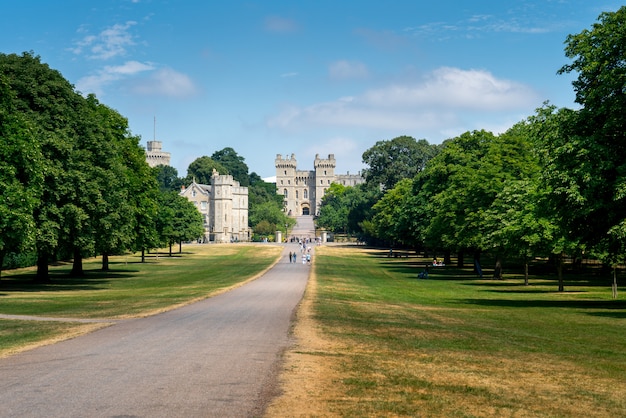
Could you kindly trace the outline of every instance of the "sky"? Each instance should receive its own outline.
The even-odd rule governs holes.
[[[231,146],[251,170],[265,179],[275,175],[274,161],[278,153],[284,157],[294,154],[300,170],[312,170],[316,153],[323,159],[334,153],[337,173],[355,174],[365,168],[361,154],[379,142],[405,135],[437,144],[468,131],[484,129],[499,134],[531,115],[546,101],[559,107],[576,107],[572,85],[575,74],[557,75],[559,69],[571,61],[563,55],[566,37],[592,27],[602,12],[616,11],[622,4],[613,0],[384,0],[310,0],[290,1],[260,0],[178,0],[22,0],[3,3],[0,30],[0,52],[5,54],[31,51],[68,80],[82,94],[95,93],[99,101],[127,117],[132,134],[140,136],[142,146],[155,139],[162,142],[163,150],[171,153],[171,164],[183,178],[191,161]]]

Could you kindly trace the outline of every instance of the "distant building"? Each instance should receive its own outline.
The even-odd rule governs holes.
[[[333,182],[347,186],[353,186],[366,182],[361,174],[335,174],[336,161],[333,154],[329,154],[328,159],[320,159],[317,154],[314,161],[314,170],[310,171],[298,170],[294,153],[288,158],[283,159],[279,153],[275,160],[277,193],[283,196],[283,209],[288,216],[310,215],[319,215],[319,210],[323,196]]]
[[[151,167],[155,167],[159,165],[170,165],[171,153],[162,151],[162,142],[154,140],[154,141],[147,141],[146,158],[147,163]]]
[[[202,215],[204,220],[205,231],[204,242],[211,242],[222,243],[244,241],[249,241],[251,232],[248,226],[248,187],[243,187],[230,175],[221,175],[214,170],[210,185],[199,184],[194,181],[187,187],[182,188],[180,194],[195,204]]]

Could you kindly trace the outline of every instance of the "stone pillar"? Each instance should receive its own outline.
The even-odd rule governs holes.
[[[323,243],[327,243],[327,231],[322,231],[321,234],[321,242]]]
[[[275,236],[275,241],[278,243],[282,243],[282,231],[276,231]]]

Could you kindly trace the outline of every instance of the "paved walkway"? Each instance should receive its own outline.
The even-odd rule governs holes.
[[[285,244],[280,262],[262,277],[234,290],[191,305],[151,317],[121,321],[111,326],[77,338],[0,359],[0,417],[258,417],[276,392],[281,353],[290,345],[289,329],[293,313],[303,294],[309,274],[309,266],[289,263],[287,253],[298,250],[298,244]],[[305,233],[311,226],[307,217],[297,230]]]

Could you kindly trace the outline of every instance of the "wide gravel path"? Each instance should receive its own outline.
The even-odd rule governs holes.
[[[290,345],[289,329],[293,313],[304,292],[310,267],[301,263],[289,264],[286,253],[300,250],[296,244],[286,244],[280,262],[262,277],[236,289],[191,305],[147,318],[126,320],[83,336],[0,359],[0,417],[258,417],[276,392],[281,353]]]

